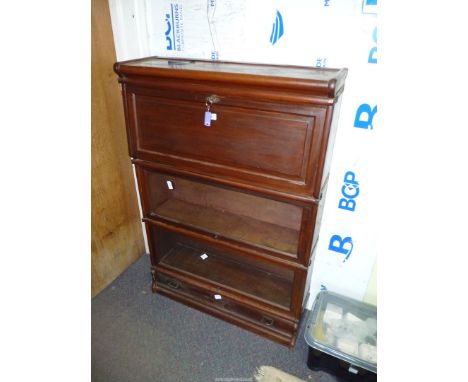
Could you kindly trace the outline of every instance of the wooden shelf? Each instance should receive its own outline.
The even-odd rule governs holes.
[[[206,253],[208,257],[204,260],[200,256],[205,252],[199,249],[191,247],[181,243],[177,243],[160,259],[160,264],[203,278],[207,280],[233,289],[239,292],[286,309],[290,308],[294,274],[291,270],[289,280],[266,270],[239,262],[235,261],[220,253],[207,250]]]
[[[198,205],[175,199],[169,199],[155,209],[154,214],[177,223],[201,229],[233,239],[262,247],[270,248],[282,252],[292,254],[296,256],[298,247],[299,231],[258,220],[250,217],[235,214],[225,211]]]

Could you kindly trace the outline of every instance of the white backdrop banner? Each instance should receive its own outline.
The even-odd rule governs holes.
[[[118,60],[143,57],[150,55],[218,60],[340,68],[345,66],[349,70],[344,92],[319,240],[315,250],[308,308],[320,289],[328,289],[358,299],[363,299],[376,257],[376,235],[373,202],[373,186],[374,134],[378,127],[378,103],[376,91],[377,73],[377,0],[268,0],[258,1],[236,0],[138,0],[131,2],[111,0],[110,5]]]

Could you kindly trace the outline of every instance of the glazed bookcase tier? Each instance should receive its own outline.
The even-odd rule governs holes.
[[[169,172],[162,173],[137,165],[136,169],[140,184],[142,204],[144,217],[172,224],[222,240],[236,243],[246,248],[258,251],[302,264],[307,266],[309,259],[309,253],[304,245],[309,237],[309,220],[313,225],[317,209],[316,205],[299,204],[273,199],[260,193],[238,188],[229,187],[213,182],[208,182],[176,175]]]

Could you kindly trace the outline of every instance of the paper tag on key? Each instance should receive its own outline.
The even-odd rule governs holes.
[[[205,253],[204,253],[199,257],[204,260],[209,257],[208,256],[206,253]]]
[[[205,127],[209,127],[211,126],[212,114],[211,112],[207,111],[205,111],[204,122]]]

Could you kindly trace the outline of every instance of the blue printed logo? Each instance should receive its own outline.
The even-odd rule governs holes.
[[[276,18],[274,23],[273,24],[272,30],[270,38],[270,43],[273,45],[281,38],[284,33],[284,29],[282,16],[278,10],[276,12]]]
[[[166,47],[167,50],[173,50],[173,39],[175,40],[174,36],[173,38],[172,24],[173,24],[171,21],[171,15],[166,13],[165,20],[167,24],[167,29],[165,33],[167,46]]]
[[[341,192],[343,196],[339,201],[338,208],[349,211],[354,212],[356,207],[356,202],[355,198],[357,198],[360,192],[359,187],[359,183],[357,182],[355,173],[351,171],[345,172],[344,180],[344,184],[342,187]]]
[[[322,67],[326,67],[327,65],[327,58],[325,57],[318,57],[316,61],[316,65],[315,66],[319,68]]]
[[[354,127],[366,129],[373,129],[373,119],[377,111],[377,105],[373,107],[366,103],[359,106],[356,112],[354,124]]]
[[[329,245],[328,249],[339,253],[345,255],[345,257],[342,262],[344,262],[348,260],[353,250],[353,241],[351,237],[347,237],[343,238],[339,235],[333,235],[330,239]]]
[[[375,64],[377,64],[377,46],[374,46],[370,49],[368,59],[368,63]],[[373,40],[375,43],[377,45],[377,28],[376,26],[373,32]]]
[[[377,14],[377,0],[364,0],[363,2],[362,11],[363,13],[372,14]]]
[[[166,29],[165,34],[166,46],[166,50],[173,51],[180,51],[184,50],[183,20],[182,8],[182,4],[174,4],[170,4],[171,7],[170,12],[166,13],[165,16]]]

